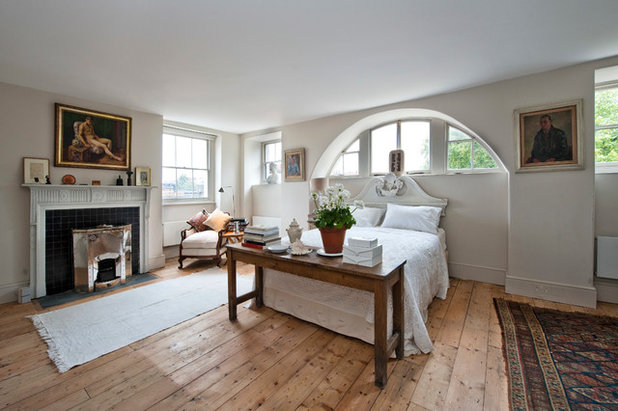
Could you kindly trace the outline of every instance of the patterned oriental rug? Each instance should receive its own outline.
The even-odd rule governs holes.
[[[595,316],[583,313],[567,312],[532,307],[526,304],[499,299],[494,299],[503,332],[503,347],[509,379],[509,399],[512,410],[567,410],[572,409],[595,410],[618,410],[618,318]]]

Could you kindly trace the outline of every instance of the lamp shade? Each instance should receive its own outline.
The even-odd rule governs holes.
[[[319,177],[321,178],[317,178],[311,179],[310,184],[310,191],[312,192],[323,193],[328,186],[329,182],[327,177]]]
[[[222,187],[220,187],[218,191],[219,193],[223,193],[224,192],[224,188]]]

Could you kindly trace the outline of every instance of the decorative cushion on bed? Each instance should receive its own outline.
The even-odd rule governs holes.
[[[232,217],[229,215],[223,212],[217,208],[209,215],[205,223],[210,228],[215,231],[219,231],[223,229],[228,223]]]
[[[186,222],[198,232],[200,232],[206,230],[207,228],[204,224],[205,222],[208,218],[208,213],[204,210],[202,210],[194,215],[194,216]]]
[[[405,206],[388,203],[382,227],[391,228],[408,229],[436,234],[441,212],[441,207],[421,206]]]
[[[384,215],[386,210],[382,208],[365,207],[356,209],[352,214],[356,221],[356,226],[361,227],[374,227],[379,226],[382,219]]]

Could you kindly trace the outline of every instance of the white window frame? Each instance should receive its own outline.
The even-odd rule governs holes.
[[[499,168],[499,164],[492,154],[484,142],[476,138],[466,131],[452,124],[445,122],[445,132],[446,146],[445,159],[446,175],[459,174],[474,174],[493,173]],[[466,135],[468,138],[464,140],[453,140],[457,142],[463,142],[470,141],[472,142],[471,155],[471,168],[459,169],[452,169],[448,168],[448,148],[450,143],[449,138],[449,129],[452,128]],[[475,142],[479,144],[490,156],[496,164],[496,168],[474,168],[474,158]]]
[[[270,144],[277,143],[281,144],[281,149],[279,153],[279,157],[280,169],[282,172],[283,168],[283,164],[282,162],[283,158],[282,143],[281,139],[275,139],[271,140],[265,141],[261,143],[261,171],[262,169],[261,178],[261,183],[266,184],[267,175],[266,158],[266,146]],[[281,183],[282,179],[280,174],[279,184]]]
[[[481,174],[494,173],[504,173],[501,163],[493,151],[486,143],[471,132],[444,119],[436,117],[422,117],[407,117],[382,123],[372,127],[359,134],[358,138],[351,143],[347,147],[353,144],[356,140],[360,140],[359,167],[360,174],[356,176],[331,176],[330,172],[345,150],[340,153],[331,166],[328,175],[334,179],[363,178],[385,175],[378,173],[371,173],[371,131],[390,124],[398,123],[397,132],[397,143],[400,147],[400,122],[412,121],[419,122],[425,121],[430,123],[429,160],[429,169],[406,172],[406,175],[416,176],[431,175]],[[448,169],[448,130],[450,126],[462,132],[483,147],[496,163],[497,168]]]
[[[215,167],[214,146],[214,142],[218,136],[196,128],[183,127],[164,123],[163,128],[163,134],[185,137],[204,140],[207,142],[207,164],[206,168],[208,176],[208,189],[205,197],[185,198],[168,198],[162,197],[163,205],[176,204],[183,204],[213,202],[215,201],[215,186],[214,171]],[[189,170],[193,170],[193,168],[171,167],[162,165],[161,168],[171,168]]]
[[[611,129],[618,129],[618,124],[599,126],[595,125],[595,172],[597,174],[613,174],[618,173],[618,162],[596,162],[596,133],[598,130]],[[612,81],[601,83],[595,85],[595,107],[596,105],[596,92],[599,91],[609,89],[618,89],[618,82]]]

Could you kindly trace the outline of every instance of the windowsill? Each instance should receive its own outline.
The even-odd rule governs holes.
[[[196,204],[207,205],[211,204],[215,204],[215,201],[208,199],[189,199],[185,200],[163,200],[162,203],[162,207],[171,206],[189,205]]]
[[[608,164],[600,163],[596,163],[595,166],[595,174],[618,174],[618,164],[612,163]]]

